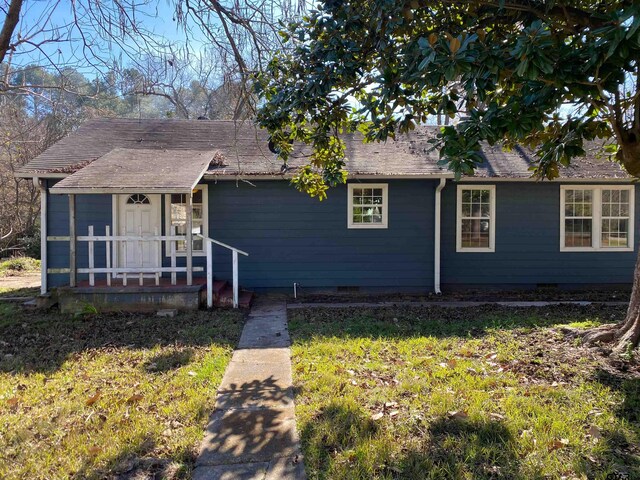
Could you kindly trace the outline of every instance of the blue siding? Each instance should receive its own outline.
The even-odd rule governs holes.
[[[94,234],[104,234],[106,225],[111,225],[112,217],[112,204],[111,195],[77,195],[76,200],[76,231],[78,235],[88,235],[88,225],[94,225]],[[65,236],[69,234],[69,200],[68,195],[48,194],[48,220],[47,224],[49,236]],[[69,268],[69,242],[48,242],[47,249],[49,268]],[[77,259],[78,267],[88,268],[88,246],[86,242],[77,242]],[[95,267],[105,267],[105,242],[96,242],[95,247]],[[48,279],[50,287],[69,285],[69,274],[49,274]],[[87,279],[88,275],[78,275],[79,280]],[[56,183],[49,181],[48,188]]]
[[[297,191],[285,181],[254,181],[252,185],[243,182],[223,181],[209,183],[209,236],[249,252],[249,257],[240,256],[240,283],[246,288],[291,288],[294,281],[309,289],[330,289],[342,286],[389,290],[433,289],[433,263],[434,193],[437,182],[424,180],[379,180],[389,185],[389,229],[347,229],[347,189],[344,185],[330,190],[328,199],[321,202]],[[443,191],[442,228],[442,287],[481,286],[534,286],[538,284],[631,284],[636,252],[559,252],[560,185],[556,183],[496,182],[496,251],[492,253],[456,253],[456,184],[449,181]],[[101,234],[112,219],[111,195],[84,195],[77,197],[77,234],[86,234],[88,225],[94,225],[96,234]],[[68,195],[49,195],[48,235],[68,235]],[[69,250],[67,242],[48,242],[49,268],[68,268]],[[231,280],[231,253],[220,247],[214,247],[214,276]],[[87,266],[87,244],[78,242],[78,266]],[[50,286],[68,284],[68,275],[49,275]],[[104,243],[96,243],[96,266],[104,266]],[[636,195],[636,228],[640,205],[640,191]],[[195,257],[194,265],[204,266],[205,258]],[[184,258],[178,258],[179,265],[184,265]],[[164,265],[170,263],[163,253]]]
[[[494,253],[456,253],[456,183],[450,182],[443,191],[442,230],[442,282],[444,286],[465,285],[523,285],[534,286],[538,284],[628,284],[632,282],[636,252],[560,252],[560,183],[496,182],[496,233]],[[638,212],[640,212],[640,196],[636,190],[636,230]]]
[[[285,181],[255,181],[253,186],[242,182],[224,181],[209,184],[209,236],[249,252],[249,257],[240,257],[240,283],[249,288],[291,288],[294,281],[308,288],[331,288],[340,286],[381,287],[390,289],[433,288],[433,263],[434,181],[403,180],[379,181],[389,185],[389,229],[347,229],[347,186],[341,186],[330,190],[328,199],[321,202],[297,191]],[[215,275],[219,278],[231,278],[231,257],[228,251],[215,247]]]

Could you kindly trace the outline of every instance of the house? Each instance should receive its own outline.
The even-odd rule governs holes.
[[[286,166],[268,148],[268,135],[250,124],[221,121],[92,119],[19,170],[17,176],[31,178],[42,188],[42,227],[43,293],[54,287],[70,286],[85,294],[116,291],[159,305],[163,302],[151,296],[160,289],[207,290],[209,300],[218,293],[215,281],[235,280],[234,304],[240,301],[239,285],[254,290],[340,291],[431,292],[465,287],[528,288],[539,286],[577,287],[630,285],[635,262],[636,186],[620,166],[591,154],[562,169],[559,180],[541,182],[530,178],[531,155],[521,148],[508,152],[488,145],[483,152],[485,161],[474,176],[455,182],[451,173],[437,165],[437,154],[428,142],[436,130],[425,127],[384,144],[363,144],[358,137],[346,137],[349,177],[348,184],[331,189],[327,200],[321,202],[295,190],[288,181],[297,167],[306,162],[305,151],[298,148]]]

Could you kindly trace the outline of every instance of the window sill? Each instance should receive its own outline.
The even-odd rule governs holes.
[[[629,247],[602,247],[598,248],[594,247],[567,247],[561,246],[560,249],[561,252],[590,252],[594,253],[607,252],[633,252],[635,248]]]
[[[383,224],[349,224],[347,229],[357,229],[355,230],[362,229],[387,229],[389,225]]]
[[[457,253],[495,253],[495,248],[469,248],[457,247],[456,252]]]

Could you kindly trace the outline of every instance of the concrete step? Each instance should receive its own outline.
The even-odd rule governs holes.
[[[224,289],[221,290],[217,296],[214,293],[214,306],[222,308],[233,308],[233,287],[227,284]],[[254,293],[246,290],[240,290],[239,295],[238,303],[240,308],[250,308],[254,295]]]

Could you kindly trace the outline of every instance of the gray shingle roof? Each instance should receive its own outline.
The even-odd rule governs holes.
[[[187,193],[196,185],[215,156],[216,152],[212,150],[181,150],[137,149],[116,148],[59,182],[52,189],[52,193],[133,193],[141,191],[152,193],[156,191],[167,193]],[[178,163],[181,168],[175,168]]]
[[[94,119],[86,122],[75,131],[48,149],[16,173],[20,176],[34,176],[45,174],[62,174],[74,172],[116,148],[135,150],[169,150],[175,158],[176,168],[180,163],[180,151],[216,151],[216,165],[210,168],[206,175],[220,177],[231,176],[282,175],[282,161],[268,150],[268,134],[249,122],[237,123],[229,121],[154,119]],[[433,127],[421,127],[410,133],[384,143],[363,144],[358,134],[343,137],[347,146],[347,169],[351,175],[369,176],[439,176],[450,172],[437,166],[438,154],[428,142],[438,131]],[[519,148],[507,152],[498,147],[485,146],[482,151],[486,161],[476,172],[475,177],[488,178],[522,179],[530,177],[529,167],[533,161],[531,153]],[[624,179],[630,177],[617,165],[591,154],[586,157],[575,160],[570,168],[561,169],[561,178],[574,179]],[[288,163],[288,174],[308,161],[308,149],[296,148]]]

